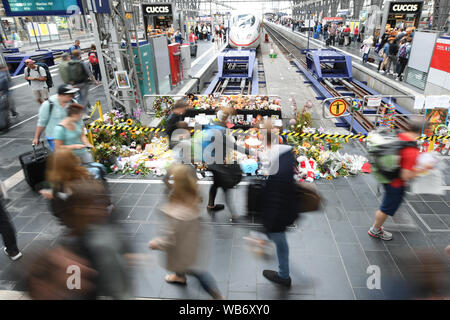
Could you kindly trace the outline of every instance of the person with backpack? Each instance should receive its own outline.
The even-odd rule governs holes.
[[[392,134],[391,131],[382,131],[375,133],[368,139],[369,153],[372,158],[372,162],[373,172],[378,181],[382,184],[385,192],[383,198],[382,203],[379,209],[376,213],[374,224],[368,231],[369,236],[386,241],[392,240],[392,233],[388,232],[383,229],[383,225],[387,218],[394,215],[402,203],[405,193],[406,184],[415,177],[428,169],[420,170],[416,170],[416,162],[419,155],[416,139],[420,136],[423,124],[419,122],[412,122],[406,131]]]
[[[24,73],[25,73],[25,80],[29,81],[30,86],[34,96],[35,96],[37,103],[41,104],[48,99],[49,93],[47,85],[47,75],[45,69],[38,65],[37,66],[35,61],[31,59],[27,59],[25,62],[26,66]]]
[[[58,70],[61,78],[64,83],[68,84],[70,80],[68,68],[69,60],[70,62],[71,57],[69,53],[66,52],[62,54],[62,61],[58,66]]]
[[[91,49],[88,54],[89,60],[93,73],[94,77],[96,81],[100,82],[102,81],[102,77],[101,73],[100,68],[98,57],[98,53],[97,53],[95,44],[91,44]]]
[[[410,38],[405,38],[407,39],[403,39],[400,47],[398,51],[398,62],[396,67],[396,71],[397,77],[396,75],[396,80],[401,81],[403,81],[403,77],[402,75],[407,64],[409,59],[409,57],[411,50],[411,43],[412,39]]]
[[[399,49],[399,47],[396,40],[392,38],[392,42],[389,47],[389,60],[387,68],[387,73],[392,74],[390,75],[394,74],[397,63],[397,56]],[[392,71],[391,68],[391,64],[392,66]]]
[[[213,173],[213,183],[210,188],[207,209],[208,214],[214,217],[215,212],[223,210],[226,207],[222,204],[215,204],[215,199],[219,188],[223,189],[225,193],[225,197],[231,216],[230,221],[237,221],[238,217],[235,213],[236,212],[233,204],[231,190],[242,180],[242,171],[239,164],[231,163],[227,160],[232,152],[237,148],[237,152],[244,154],[250,154],[250,150],[236,144],[235,138],[226,134],[227,128],[226,124],[231,114],[235,110],[220,109],[217,113],[217,120],[211,122],[211,124],[204,126],[204,130],[200,133],[202,137],[194,136],[194,156],[196,161],[201,159],[208,165],[208,169]],[[200,156],[197,152],[199,151],[203,152]],[[201,146],[197,145],[200,141]],[[215,148],[211,149],[213,144]]]
[[[81,51],[75,49],[72,53],[72,60],[68,62],[69,82],[70,84],[80,89],[79,94],[79,103],[86,107],[86,112],[88,112],[90,108],[88,97],[90,83],[91,79],[97,86],[98,83],[93,74],[90,68],[89,63],[81,60]]]
[[[67,108],[69,104],[75,102],[74,96],[79,90],[79,89],[67,84],[63,84],[58,89],[58,94],[52,96],[40,106],[37,126],[34,138],[32,143],[37,146],[42,132],[45,131],[46,138],[51,150],[55,150],[54,139],[54,131],[56,127],[63,119],[67,117]]]

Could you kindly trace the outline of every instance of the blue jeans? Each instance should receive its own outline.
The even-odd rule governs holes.
[[[277,252],[277,256],[279,264],[279,269],[278,274],[281,278],[285,279],[289,278],[289,249],[287,241],[285,232],[278,232],[276,233],[267,233],[267,236],[275,243]]]
[[[181,273],[177,272],[176,275],[179,277],[184,277],[186,273],[195,277],[200,283],[200,284],[205,291],[213,297],[220,292],[217,286],[215,279],[208,272],[192,270],[189,270],[189,271],[185,273]]]
[[[363,56],[362,60],[363,60],[364,63],[367,63],[368,61],[368,59],[370,51],[368,53],[364,53]]]
[[[55,144],[54,140],[56,139],[52,138],[46,136],[47,141],[49,146],[52,152],[53,151],[55,150]]]

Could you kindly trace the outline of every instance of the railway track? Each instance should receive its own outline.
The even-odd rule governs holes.
[[[307,48],[305,47],[293,42],[280,33],[265,25],[265,29],[271,37],[278,45],[281,51],[287,56],[288,59],[292,64],[295,60],[304,67],[307,68],[305,57],[305,55],[300,51]],[[340,78],[333,81],[341,87],[345,87],[348,91],[353,93],[356,98],[362,99],[371,94],[353,82],[342,81]],[[365,130],[370,131],[375,128],[375,124],[359,111],[354,111],[354,118]],[[321,85],[334,97],[342,96],[342,94],[334,88],[330,81],[326,80],[321,82]],[[406,129],[408,125],[408,121],[404,117],[398,116],[394,118],[394,123],[397,128]],[[322,64],[322,68],[331,68],[333,67],[327,64]],[[380,109],[387,107],[386,103],[382,102]]]
[[[256,57],[258,61],[257,68],[258,66],[258,83],[254,83],[250,80],[243,78],[235,77],[237,78],[229,78],[219,81],[212,91],[212,95],[251,95],[252,93],[253,86],[258,86],[258,90],[259,94],[266,94],[266,82],[263,64],[262,61],[262,56],[260,50],[257,50],[257,54]],[[226,70],[231,71],[235,71],[237,73],[248,70],[249,66],[245,63],[227,63]]]

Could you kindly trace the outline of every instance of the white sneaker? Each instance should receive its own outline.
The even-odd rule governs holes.
[[[369,236],[376,238],[380,238],[380,239],[385,241],[389,241],[393,239],[393,237],[392,233],[383,230],[385,229],[381,228],[378,231],[371,227],[368,232]]]
[[[386,72],[384,70],[380,70],[379,72],[380,74],[384,74]]]
[[[10,255],[8,252],[6,247],[4,247],[4,253],[9,257],[10,257],[11,260],[15,261],[22,257],[23,256],[21,252],[19,251],[13,255]]]

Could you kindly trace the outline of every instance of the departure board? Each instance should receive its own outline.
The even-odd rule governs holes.
[[[47,16],[52,15],[56,15],[65,16],[74,14],[76,12],[82,12],[81,0],[54,0],[50,1],[42,0],[2,0],[5,10],[6,16],[32,16],[43,15]],[[78,6],[79,10],[76,10]]]

